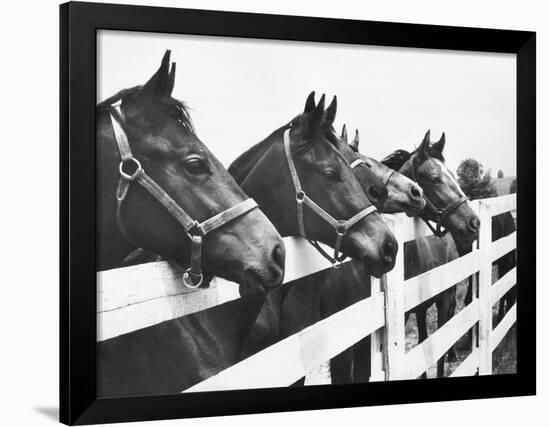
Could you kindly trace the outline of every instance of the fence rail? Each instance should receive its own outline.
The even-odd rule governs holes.
[[[491,216],[517,209],[515,194],[472,202],[471,207],[479,213],[481,224],[479,242],[471,253],[405,281],[403,251],[405,242],[431,233],[422,221],[401,214],[384,216],[396,236],[399,246],[395,268],[379,280],[372,280],[372,296],[356,303],[248,358],[190,388],[185,392],[230,389],[277,387],[289,385],[365,337],[371,335],[371,381],[415,378],[430,368],[471,328],[475,334],[473,351],[455,370],[451,376],[487,375],[492,373],[492,353],[516,321],[516,305],[512,307],[496,328],[492,328],[492,306],[516,284],[516,267],[492,285],[492,262],[516,247],[516,232],[492,243],[491,234]],[[219,305],[239,298],[238,285],[215,277],[208,289],[189,290],[181,284],[181,273],[164,261],[98,273],[98,341],[103,341],[114,337]],[[439,294],[464,279],[478,273],[478,278],[474,282],[474,300],[427,339],[408,352],[405,351],[405,313],[425,301]],[[332,266],[301,238],[284,238],[287,252],[285,284],[297,279],[331,267]]]

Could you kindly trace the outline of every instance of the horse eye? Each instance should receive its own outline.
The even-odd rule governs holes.
[[[323,173],[324,177],[329,180],[332,181],[338,181],[340,177],[338,172],[332,169],[326,169]]]
[[[202,159],[198,158],[192,158],[185,161],[185,167],[188,172],[195,175],[207,173],[208,172],[208,168],[206,164]]]

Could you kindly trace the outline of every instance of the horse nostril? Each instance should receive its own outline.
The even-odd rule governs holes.
[[[469,226],[472,231],[478,231],[480,227],[480,222],[478,218],[474,216],[475,217],[470,218],[469,222]]]
[[[285,262],[285,250],[283,245],[279,244],[277,244],[274,249],[272,255],[273,260],[276,265],[282,269],[284,268]]]
[[[370,186],[368,189],[368,196],[370,200],[373,204],[377,204],[380,200],[382,196],[380,191],[377,187],[373,186]]]
[[[420,199],[422,196],[420,191],[418,187],[413,185],[412,187],[411,185],[410,193],[413,199]]]
[[[395,243],[391,240],[386,240],[384,243],[382,248],[383,254],[385,258],[388,262],[392,261],[395,254],[395,247],[396,249]]]

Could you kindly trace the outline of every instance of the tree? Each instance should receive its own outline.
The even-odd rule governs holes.
[[[504,175],[502,170],[499,170],[497,174],[497,178],[504,178]]]
[[[509,189],[510,194],[518,192],[517,191],[517,179],[514,179],[511,183]]]
[[[491,176],[491,170],[484,171],[482,164],[476,160],[470,158],[462,161],[457,170],[458,180],[459,184],[466,195],[472,200],[491,197],[495,197],[497,194],[494,182]]]

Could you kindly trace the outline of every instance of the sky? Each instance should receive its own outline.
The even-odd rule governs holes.
[[[111,31],[98,31],[98,68],[97,97],[98,102],[122,89],[145,83],[156,70],[166,49],[172,49],[171,60],[177,63],[176,81],[173,96],[188,104],[198,136],[227,167],[240,154],[303,111],[307,95],[315,89],[318,100],[323,92],[327,95],[327,105],[335,94],[339,98],[335,127],[339,131],[345,122],[351,134],[357,127],[361,136],[360,151],[379,160],[397,149],[413,150],[421,141],[426,131],[431,128],[432,141],[437,141],[443,131],[446,135],[445,155],[453,172],[463,158],[475,158],[496,176],[498,169],[503,170],[505,176],[516,176],[516,55],[503,54],[318,43]]]

